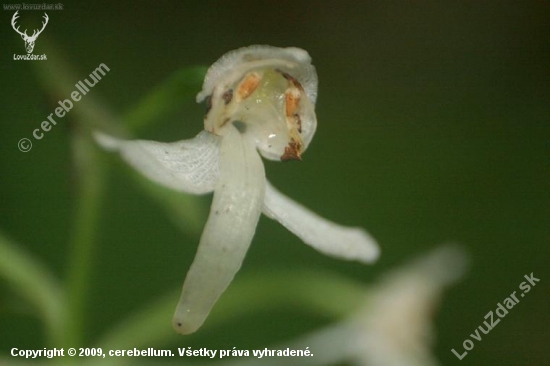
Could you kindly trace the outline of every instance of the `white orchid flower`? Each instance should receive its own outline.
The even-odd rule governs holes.
[[[96,136],[102,146],[113,151],[118,151],[127,162],[150,179],[162,185],[176,190],[194,194],[214,193],[209,217],[203,232],[195,259],[187,275],[173,321],[175,329],[182,334],[193,333],[201,326],[214,304],[227,287],[240,267],[250,244],[261,212],[279,222],[309,245],[326,255],[368,263],[375,261],[379,255],[379,248],[375,241],[362,229],[345,227],[323,219],[280,193],[267,182],[261,157],[272,160],[299,160],[313,137],[317,125],[314,109],[317,93],[317,75],[308,53],[300,48],[280,48],[269,46],[252,46],[227,53],[211,66],[207,73],[202,90],[197,96],[197,102],[206,101],[205,129],[193,139],[170,143],[137,140],[126,141],[100,134]]]
[[[367,295],[365,304],[350,318],[307,335],[277,349],[309,349],[313,356],[289,358],[285,365],[330,365],[348,362],[362,366],[434,366],[438,364],[431,351],[435,337],[432,323],[435,309],[445,288],[455,282],[464,274],[467,262],[465,253],[457,247],[445,246],[438,249],[404,267],[391,272],[382,279]],[[261,359],[263,365],[277,365],[277,359]],[[241,364],[252,366],[255,362]]]

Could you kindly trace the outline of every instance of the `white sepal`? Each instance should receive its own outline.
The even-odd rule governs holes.
[[[379,256],[379,247],[376,241],[361,228],[343,226],[327,220],[321,217],[279,192],[268,182],[266,188],[263,213],[268,217],[276,220],[310,246],[324,254],[342,259],[355,260],[366,263],[374,262]]]
[[[100,133],[95,133],[95,137],[99,144],[107,150],[118,151],[126,162],[148,178],[164,186],[176,190],[196,194],[202,194],[212,192],[218,179],[219,169],[219,154],[220,138],[206,131],[202,131],[193,139],[167,143],[143,140],[122,140]]]

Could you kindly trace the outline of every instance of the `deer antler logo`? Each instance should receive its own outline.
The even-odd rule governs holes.
[[[20,34],[25,43],[25,46],[27,53],[32,53],[35,43],[37,38],[47,25],[49,19],[46,12],[44,16],[45,20],[43,23],[42,29],[38,30],[34,30],[32,36],[28,36],[26,33],[27,29],[23,32],[19,31],[19,25],[16,29],[16,20],[18,17],[18,11],[16,11],[12,18],[11,24],[13,28],[16,32]]]

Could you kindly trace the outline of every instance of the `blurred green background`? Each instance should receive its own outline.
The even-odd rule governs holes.
[[[179,290],[193,258],[211,197],[180,198],[196,214],[187,222],[177,222],[165,207],[143,190],[134,173],[116,157],[90,147],[100,172],[83,173],[77,169],[80,132],[79,103],[38,142],[30,135],[68,94],[57,91],[37,63],[54,63],[54,52],[60,54],[75,72],[68,79],[75,84],[104,62],[111,70],[83,99],[99,102],[119,118],[180,69],[209,65],[228,50],[255,44],[301,47],[309,52],[319,75],[318,132],[301,163],[266,163],[267,177],[283,192],[332,221],[366,228],[380,243],[383,255],[374,267],[328,258],[312,250],[274,221],[262,218],[244,264],[233,285],[259,272],[276,274],[299,270],[329,271],[369,285],[387,270],[444,242],[461,242],[471,254],[472,268],[465,279],[446,293],[437,316],[436,356],[444,365],[460,363],[450,350],[462,348],[462,342],[482,323],[484,315],[519,287],[524,275],[532,273],[542,281],[460,362],[473,365],[550,365],[550,285],[550,189],[550,3],[546,1],[428,1],[325,2],[279,1],[86,2],[64,3],[63,11],[48,11],[49,23],[37,40],[34,54],[48,54],[48,61],[13,61],[13,54],[25,54],[23,42],[9,24],[14,11],[1,11],[0,96],[0,230],[64,281],[74,265],[71,246],[80,234],[90,240],[89,279],[85,292],[82,344],[92,345],[108,328],[144,306]],[[333,321],[328,317],[297,306],[270,304],[210,326],[187,338],[175,334],[161,346],[253,349],[281,343]],[[12,347],[35,349],[47,346],[43,326],[16,291],[0,278],[0,356],[6,356]],[[154,122],[134,130],[140,138],[171,141],[192,137],[201,130],[204,107],[193,100],[201,85],[200,76],[170,102],[179,106]],[[97,224],[83,233],[75,229],[81,198],[79,184],[97,193]],[[42,12],[25,11],[19,20],[25,27],[40,26]],[[32,139],[33,149],[25,154],[19,151],[16,143],[24,137]],[[98,183],[81,182],[82,177],[97,177]]]

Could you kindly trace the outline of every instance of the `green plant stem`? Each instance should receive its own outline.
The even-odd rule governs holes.
[[[241,317],[247,316],[256,311],[266,311],[288,307],[297,307],[311,313],[334,319],[340,319],[352,313],[365,303],[367,296],[367,291],[363,285],[335,274],[318,271],[288,271],[284,273],[273,273],[261,272],[242,277],[231,285],[215,307],[206,322],[204,328],[210,328]],[[183,339],[172,329],[171,320],[179,296],[178,290],[132,315],[111,329],[98,343],[97,347],[117,349],[151,347],[168,343],[172,339]],[[199,332],[206,330],[201,328]]]
[[[74,226],[72,238],[67,281],[68,307],[68,319],[65,346],[76,347],[84,344],[82,337],[84,333],[86,322],[85,315],[87,311],[86,305],[88,304],[91,279],[91,272],[94,262],[94,246],[96,229],[100,211],[104,182],[103,166],[99,160],[99,153],[91,140],[90,136],[86,135],[80,128],[72,140],[76,184],[77,188],[76,209],[74,220]]]
[[[64,301],[65,296],[62,289],[54,275],[45,267],[33,258],[29,253],[25,252],[19,244],[11,241],[0,232],[0,277],[4,278],[9,285],[21,296],[27,300],[38,312],[40,318],[44,321],[47,337],[51,346],[59,345],[61,340],[63,331]]]
[[[175,307],[179,298],[180,291],[178,290],[163,297],[151,304],[146,305],[140,310],[130,315],[125,319],[111,327],[107,333],[103,336],[95,346],[96,347],[115,349],[125,349],[129,347],[151,347],[162,344],[163,342],[171,337],[177,336],[171,325],[171,318],[174,312]]]
[[[60,50],[61,47],[46,36],[41,38],[41,42],[48,56],[48,62],[38,63],[33,64],[39,80],[52,99],[52,102],[57,105],[58,100],[69,99],[72,91],[78,91],[74,85],[79,81],[89,76],[83,71],[76,72],[66,60],[66,58]],[[111,111],[100,99],[97,93],[93,90],[81,98],[64,118],[69,118],[76,121],[90,129],[101,130],[121,137],[129,135]],[[109,74],[105,77],[111,77]]]
[[[195,95],[200,88],[207,70],[207,68],[202,66],[198,66],[179,70],[174,73],[140,100],[137,104],[126,113],[122,119],[126,127],[130,130],[135,132],[140,130],[147,126],[155,123],[162,119],[171,112],[180,108],[182,101],[194,99]]]
[[[343,318],[359,308],[367,300],[367,291],[364,285],[334,273],[324,271],[300,270],[279,273],[263,272],[242,277],[229,287],[218,307],[213,310],[204,326],[206,327],[215,326],[221,323],[240,317],[248,315],[252,312],[283,308],[288,307],[302,309],[308,313],[335,319]]]

